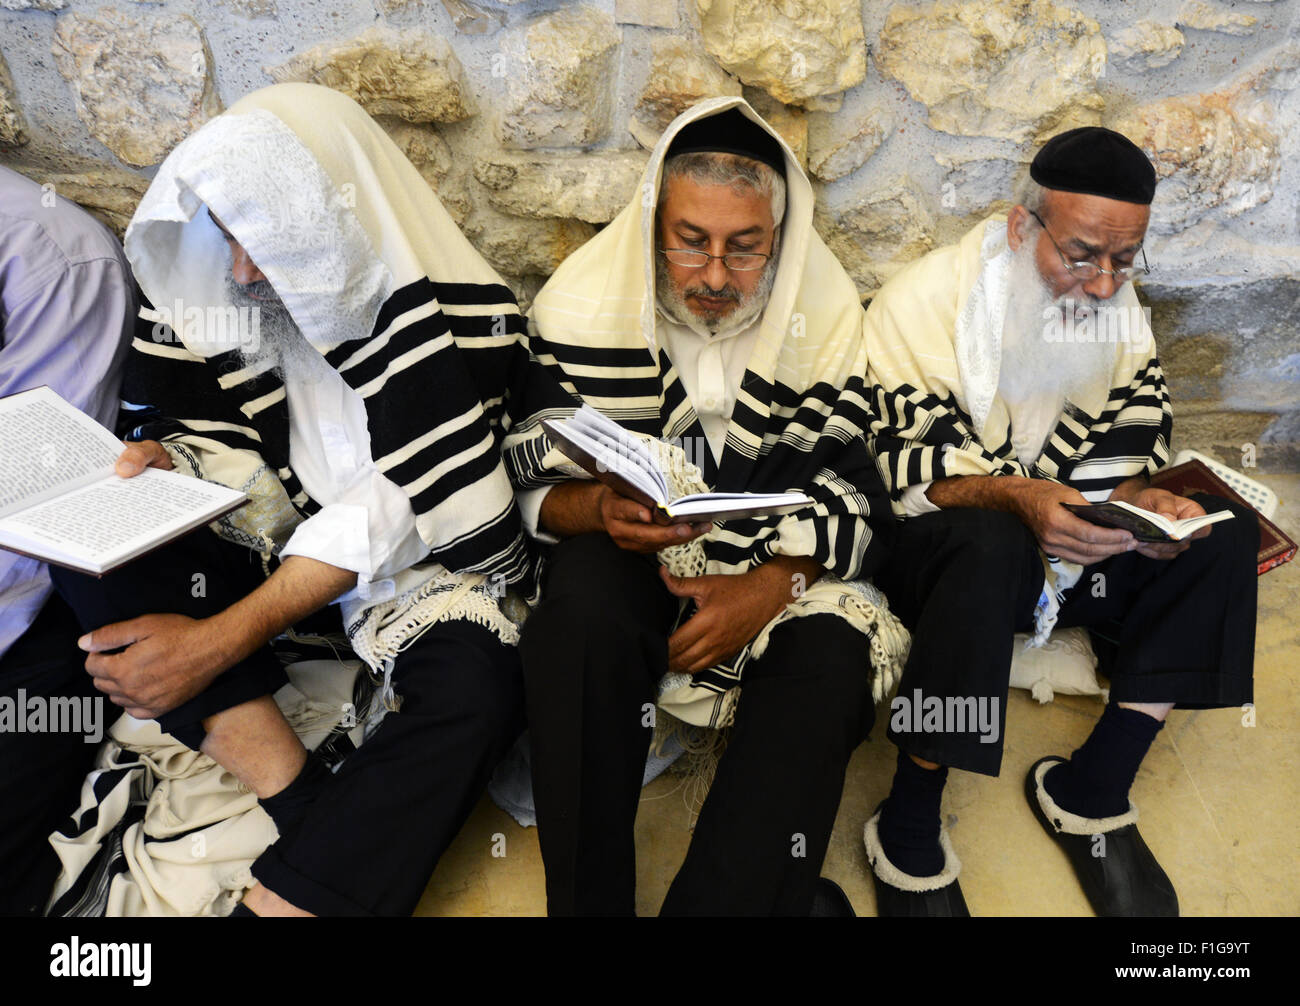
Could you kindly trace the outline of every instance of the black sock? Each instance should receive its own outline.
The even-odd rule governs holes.
[[[234,908],[228,917],[257,917],[257,915],[244,905],[241,900]]]
[[[1064,810],[1087,818],[1101,818],[1122,815],[1129,810],[1128,794],[1141,763],[1164,723],[1145,713],[1109,703],[1089,737],[1067,762],[1055,766],[1046,773],[1042,784],[1050,797]]]
[[[272,818],[281,836],[285,835],[288,831],[305,813],[308,807],[318,794],[322,785],[332,774],[327,766],[310,751],[299,774],[283,789],[272,796],[259,800],[263,810]]]
[[[943,871],[945,858],[939,841],[941,823],[940,805],[947,774],[946,766],[931,770],[918,766],[906,753],[900,751],[892,787],[878,823],[878,834],[886,856],[893,865],[906,874],[917,877],[933,876]]]

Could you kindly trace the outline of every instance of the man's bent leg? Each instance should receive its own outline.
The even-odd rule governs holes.
[[[526,622],[519,642],[527,692],[533,785],[550,914],[631,915],[635,909],[635,856],[633,830],[652,730],[656,684],[667,668],[667,629],[677,610],[677,600],[664,588],[655,560],[620,549],[606,535],[590,534],[567,539],[555,547],[548,562],[542,601]]]
[[[401,710],[387,714],[376,730],[324,785],[302,819],[253,864],[253,874],[265,888],[301,911],[317,915],[405,916],[415,909],[436,864],[480,798],[497,763],[522,729],[522,686],[516,649],[503,644],[491,630],[465,620],[434,624],[397,657],[392,683],[402,699]]]
[[[263,801],[280,792],[297,777],[307,759],[307,751],[271,696],[265,695],[206,718],[201,722],[206,733],[200,750],[235,775]]]
[[[867,829],[868,856],[872,858],[880,914],[968,914],[956,880],[938,881],[950,864],[941,844],[941,800],[949,766],[994,775],[1000,770],[1006,702],[1014,633],[1028,626],[1045,581],[1036,541],[1026,527],[1011,514],[965,507],[907,519],[901,527],[894,552],[875,582],[886,594],[892,609],[912,631],[912,645],[896,698],[891,702],[889,736],[900,750],[890,794]]]
[[[745,669],[733,731],[697,823],[688,854],[661,908],[664,915],[808,915],[836,816],[849,757],[870,731],[874,718],[870,640],[836,615],[820,614],[790,619],[773,631],[765,654]]]
[[[1086,894],[1098,915],[1177,915],[1178,907],[1174,887],[1139,835],[1131,817],[1129,794],[1141,765],[1174,704],[1189,708],[1235,706],[1252,701],[1259,527],[1253,510],[1202,494],[1195,498],[1207,511],[1230,510],[1236,515],[1171,560],[1154,560],[1129,552],[1093,566],[1062,608],[1059,624],[1089,626],[1111,679],[1111,700],[1087,740],[1066,760],[1048,756],[1032,766],[1025,786],[1029,804],[1070,858]],[[1090,853],[1097,835],[1106,835],[1110,852],[1103,863]]]
[[[150,613],[175,613],[198,619],[220,612],[258,587],[264,580],[258,554],[200,529],[99,579],[60,569],[51,570],[55,586],[73,609],[84,632]],[[272,795],[295,778],[302,767],[306,752],[270,697],[288,679],[270,647],[265,647],[221,674],[200,695],[157,718],[162,729],[193,749],[205,751],[263,798]],[[247,744],[256,744],[255,749],[241,750]],[[217,735],[205,740],[210,729]]]

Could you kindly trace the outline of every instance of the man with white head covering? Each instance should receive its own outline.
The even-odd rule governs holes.
[[[410,914],[435,864],[484,788],[494,765],[520,728],[521,683],[513,644],[518,632],[498,602],[508,583],[530,588],[536,570],[498,447],[510,409],[524,408],[522,322],[511,293],[466,241],[409,161],[354,101],[324,87],[288,83],[253,92],[180,144],[164,162],[126,232],[126,252],[150,306],[135,339],[124,395],[142,414],[118,471],[127,475],[150,463],[246,490],[252,502],[219,523],[98,581],[62,574],[58,581],[86,630],[87,667],[113,701],[222,763],[252,789],[279,829],[279,839],[252,867],[257,880],[240,913]],[[387,716],[335,775],[305,751],[270,697],[285,677],[267,641],[333,603],[318,621],[339,630],[381,686]]]
[[[542,598],[522,634],[535,796],[551,914],[631,914],[635,908],[633,826],[656,706],[694,725],[733,728],[685,859],[663,906],[664,914],[805,914],[848,908],[833,887],[818,883],[849,757],[873,724],[875,696],[886,686],[905,637],[865,578],[881,563],[893,522],[862,436],[868,427],[861,305],[852,282],[812,229],[812,188],[783,140],[739,98],[702,101],[673,121],[657,144],[636,197],[609,226],[565,261],[537,296],[529,320],[530,349],[568,392],[661,448],[678,491],[807,492],[815,503],[788,515],[661,527],[646,507],[574,472],[544,438],[507,445],[508,464],[522,489],[525,517],[551,542]],[[514,431],[525,438],[558,410],[537,412]]]
[[[1129,280],[1146,271],[1142,249],[1157,178],[1149,160],[1128,138],[1099,127],[1086,127],[1051,138],[1033,159],[1030,182],[1007,217],[993,216],[962,239],[909,265],[886,284],[867,310],[868,356],[875,414],[872,447],[902,523],[897,547],[877,580],[913,633],[913,644],[890,718],[890,736],[900,750],[890,797],[865,826],[881,915],[963,915],[968,913],[957,879],[960,864],[940,826],[940,801],[948,766],[995,776],[1000,768],[1013,633],[1027,630],[1040,645],[1055,626],[1089,626],[1111,677],[1110,701],[1088,740],[1068,759],[1044,757],[1030,769],[1025,785],[1032,811],[1066,853],[1098,915],[1175,915],[1178,902],[1172,885],[1138,833],[1128,790],[1170,709],[1236,706],[1251,702],[1258,528],[1252,511],[1215,497],[1184,498],[1148,485],[1147,477],[1167,462],[1172,412],[1150,329]],[[1178,543],[1145,544],[1128,531],[1095,525],[1063,507],[1111,500],[1178,519],[1226,509],[1235,516]]]

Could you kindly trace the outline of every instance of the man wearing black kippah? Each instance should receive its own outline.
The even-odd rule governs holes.
[[[1047,756],[1030,767],[1024,788],[1034,816],[1065,851],[1097,915],[1177,915],[1174,887],[1139,835],[1129,789],[1169,710],[1238,706],[1252,700],[1258,526],[1251,510],[1207,495],[1191,500],[1148,485],[1148,476],[1168,462],[1172,412],[1148,322],[1129,281],[1148,270],[1143,245],[1157,178],[1150,162],[1130,140],[1107,129],[1086,126],[1054,137],[1038,153],[1012,211],[976,226],[962,241],[910,264],[885,285],[867,310],[868,371],[874,412],[871,448],[901,521],[895,549],[875,580],[914,635],[912,647],[891,712],[889,735],[900,751],[890,796],[867,823],[864,836],[882,915],[968,915],[957,878],[960,864],[940,823],[940,802],[948,768],[998,775],[1014,632],[1041,646],[1056,627],[1087,626],[1110,679],[1110,700],[1089,738],[1069,759]],[[1175,543],[1146,544],[1127,531],[1091,524],[1062,505],[1120,501],[1176,520],[1225,509],[1234,516]]]

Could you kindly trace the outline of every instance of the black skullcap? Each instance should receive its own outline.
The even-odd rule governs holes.
[[[1149,205],[1153,200],[1157,179],[1151,162],[1139,147],[1120,133],[1101,127],[1092,126],[1073,129],[1053,137],[1041,149],[1031,162],[1030,177],[1046,189],[1094,195],[1125,202]]]
[[[768,165],[785,177],[785,160],[783,151],[777,139],[762,127],[747,117],[735,106],[720,113],[690,122],[679,131],[669,146],[665,159],[681,154],[700,152],[722,152],[753,159]]]

